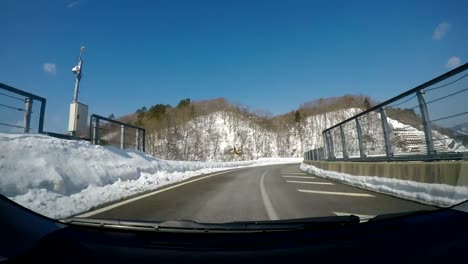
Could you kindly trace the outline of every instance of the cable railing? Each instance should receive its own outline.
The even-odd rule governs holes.
[[[323,141],[323,155],[320,156],[321,160],[377,161],[442,160],[458,160],[466,158],[468,154],[468,105],[466,101],[466,92],[468,92],[468,63],[416,87],[334,125],[322,131]],[[311,158],[315,150],[311,150],[304,153],[304,159]],[[458,133],[453,128],[462,126]],[[320,160],[318,155],[313,155],[314,160]]]
[[[115,120],[98,115],[92,114],[90,122],[90,133],[91,143],[98,145],[109,145],[119,147],[122,149],[133,149],[145,152],[145,128],[139,127]]]
[[[29,133],[34,130],[38,133],[43,133],[46,102],[46,99],[37,95],[18,89],[2,83],[0,83],[0,131],[7,132],[18,132]],[[31,118],[34,113],[38,114],[37,118]],[[33,128],[32,124],[38,126]],[[37,108],[37,103],[39,103]]]

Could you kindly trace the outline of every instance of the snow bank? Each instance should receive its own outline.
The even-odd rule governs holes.
[[[293,158],[267,158],[250,161],[226,162],[201,162],[169,161],[158,159],[144,153],[136,151],[92,145],[88,142],[64,140],[42,135],[8,134],[0,133],[0,193],[20,204],[39,213],[55,218],[61,218],[86,211],[98,205],[127,197],[142,192],[155,189],[165,185],[203,174],[227,169],[252,166],[287,163],[300,163],[303,159]]]
[[[302,171],[322,177],[338,181],[357,187],[391,195],[406,199],[437,206],[444,207],[448,207],[462,202],[468,199],[468,187],[460,186],[455,186],[443,184],[434,184],[388,178],[368,176],[356,176],[348,174],[331,171],[323,170],[312,165],[302,163],[300,167]]]

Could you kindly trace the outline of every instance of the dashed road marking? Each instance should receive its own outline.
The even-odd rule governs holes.
[[[315,182],[299,181],[294,181],[288,180],[285,182],[292,183],[308,184],[323,185],[334,185],[333,183],[325,182]]]
[[[364,193],[360,193],[342,192],[338,192],[322,191],[310,190],[298,189],[299,192],[308,193],[320,194],[333,195],[349,196],[362,197],[375,197],[375,196],[368,194]]]
[[[315,177],[311,176],[290,176],[286,175],[285,177],[284,175],[281,177],[288,178],[296,178],[311,179],[315,179]]]

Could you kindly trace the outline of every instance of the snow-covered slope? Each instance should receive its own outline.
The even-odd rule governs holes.
[[[361,108],[348,108],[316,115],[309,116],[296,123],[283,123],[283,127],[275,129],[260,125],[253,120],[237,113],[221,111],[198,117],[169,131],[157,132],[148,131],[147,150],[154,155],[165,159],[188,160],[227,161],[249,160],[264,157],[301,157],[305,151],[323,146],[322,131],[361,112]],[[394,154],[421,154],[426,153],[424,134],[421,128],[416,128],[388,117],[389,128]],[[367,155],[381,155],[385,154],[383,133],[379,113],[371,113],[361,118],[364,145]],[[467,151],[465,147],[458,142],[434,130],[434,144],[438,152],[455,151]],[[349,156],[359,156],[358,139],[354,121],[344,126],[347,141],[346,146]],[[335,129],[332,134],[335,145],[335,156],[340,157],[342,153],[341,139],[339,129]]]
[[[232,168],[284,163],[299,163],[303,159],[277,158],[268,158],[249,161],[225,162],[190,162],[161,160],[140,152],[120,150],[114,147],[95,146],[83,141],[72,141],[59,139],[42,135],[0,134],[0,193],[33,210],[51,217],[65,217],[88,210],[100,204],[124,198],[128,196],[160,187],[167,184],[183,180],[201,174]]]
[[[147,150],[156,156],[167,159],[223,161],[242,160],[249,160],[264,157],[301,157],[306,150],[322,146],[323,142],[321,132],[326,128],[336,123],[346,119],[360,112],[359,108],[351,108],[308,117],[300,123],[292,125],[285,124],[279,131],[260,125],[250,119],[232,112],[222,111],[215,112],[208,115],[198,117],[170,133],[181,134],[176,141],[167,140],[172,137],[167,133],[163,135],[148,131],[149,135],[147,142]]]

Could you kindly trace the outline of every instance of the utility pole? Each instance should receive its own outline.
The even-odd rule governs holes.
[[[79,84],[80,84],[83,61],[82,58],[85,48],[83,45],[80,49],[80,53],[78,63],[72,70],[72,72],[76,75],[75,84],[73,101],[74,103],[78,102]]]
[[[77,65],[72,68],[72,73],[76,75],[75,82],[74,91],[74,95],[72,103],[70,105],[69,126],[68,131],[69,129],[70,136],[74,137],[79,136],[87,131],[87,124],[88,106],[80,103],[78,101],[79,87],[82,75],[83,59],[82,59],[85,48],[83,45],[80,49],[80,53]]]

